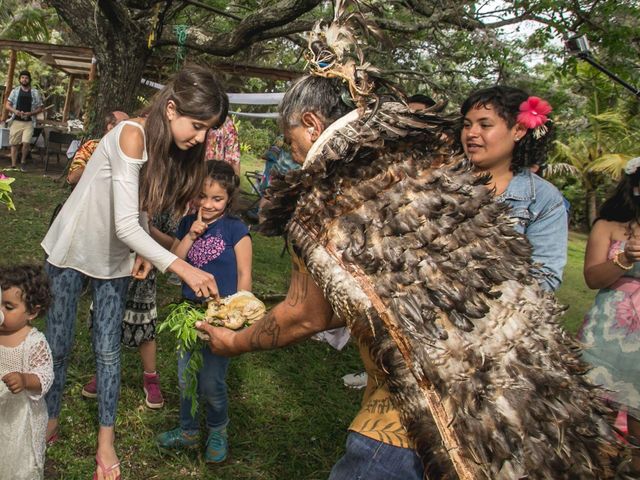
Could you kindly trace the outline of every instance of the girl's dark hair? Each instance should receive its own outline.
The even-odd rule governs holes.
[[[152,214],[163,211],[182,210],[187,203],[199,194],[201,186],[200,181],[205,173],[205,145],[199,144],[185,151],[179,149],[174,143],[166,113],[167,103],[173,100],[178,114],[204,121],[216,119],[215,129],[225,122],[228,111],[228,98],[212,71],[196,66],[189,66],[178,72],[154,98],[150,105],[143,113],[146,117],[145,130],[148,160],[142,170],[140,189],[141,209]]]
[[[613,194],[607,198],[600,208],[599,215],[595,221],[602,219],[610,221],[623,222],[627,222],[634,221],[640,224],[640,197],[634,195],[634,188],[638,188],[640,184],[640,171],[637,171],[631,175],[623,174],[622,178],[615,188]]]
[[[351,101],[347,86],[341,79],[320,77],[307,75],[296,80],[290,87],[285,94],[279,108],[281,125],[284,130],[297,124],[302,114],[309,112],[315,113],[323,119],[326,127],[355,108],[355,105],[349,105],[344,102]]]
[[[20,289],[22,293],[22,298],[29,313],[36,313],[37,310],[39,314],[45,313],[51,302],[51,297],[49,280],[44,270],[41,266],[29,265],[24,265],[5,267],[0,267],[0,287],[3,291],[13,287]]]
[[[489,106],[493,107],[499,117],[505,121],[510,129],[516,124],[520,105],[529,98],[529,94],[523,90],[513,87],[499,85],[474,91],[469,96],[463,103],[460,110],[463,117],[473,108],[485,108]],[[512,157],[511,168],[516,173],[522,169],[537,164],[544,164],[554,139],[555,129],[552,121],[548,121],[545,125],[548,129],[547,133],[539,139],[534,138],[533,131],[529,129],[515,146]]]
[[[225,161],[219,160],[211,160],[206,162],[206,167],[207,171],[206,178],[216,182],[227,192],[229,199],[226,209],[230,211],[232,206],[235,195],[234,194],[240,183],[240,179],[235,173],[231,165]]]

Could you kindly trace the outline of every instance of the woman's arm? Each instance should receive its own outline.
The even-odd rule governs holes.
[[[616,227],[616,223],[602,220],[599,220],[594,224],[589,236],[586,249],[584,267],[584,275],[585,281],[590,288],[595,289],[607,288],[621,277],[625,271],[608,258],[608,254],[612,238],[612,234]],[[621,261],[626,265],[631,265],[631,260],[622,255]]]
[[[525,233],[532,247],[532,260],[541,265],[539,270],[542,274],[540,281],[541,287],[548,291],[554,291],[559,287],[562,281],[564,267],[566,263],[568,243],[568,222],[566,210],[559,194],[557,202],[545,211],[528,226]]]
[[[252,291],[252,242],[250,237],[247,235],[238,241],[234,247],[234,251],[236,256],[238,284],[237,285],[237,290],[241,290]]]

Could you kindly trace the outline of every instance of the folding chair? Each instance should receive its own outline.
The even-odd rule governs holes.
[[[44,171],[46,175],[48,167],[50,154],[56,154],[57,163],[60,164],[60,156],[61,154],[65,156],[65,166],[67,162],[66,153],[69,146],[77,137],[73,134],[58,132],[54,130],[51,130],[46,137],[46,144],[44,166]]]
[[[263,172],[257,171],[247,171],[244,175],[250,185],[252,190],[251,194],[257,195],[259,197],[263,196],[260,188],[264,178]]]
[[[30,143],[30,153],[29,153],[32,162],[35,166],[36,162],[35,157],[32,155],[37,147],[39,149],[40,157],[40,162],[43,163],[43,150],[38,144],[38,138],[42,135],[44,128],[42,127],[35,127],[33,131],[32,137]]]

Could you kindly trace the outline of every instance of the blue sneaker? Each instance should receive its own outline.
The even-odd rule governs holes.
[[[157,443],[160,448],[169,449],[185,449],[197,447],[199,443],[198,432],[189,433],[180,427],[175,428],[175,429],[161,433],[156,438]]]
[[[219,431],[210,431],[207,441],[205,456],[205,462],[215,464],[224,462],[227,458],[228,452],[228,442],[226,429]]]

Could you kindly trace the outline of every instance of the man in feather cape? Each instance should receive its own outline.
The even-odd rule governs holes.
[[[577,346],[557,323],[563,309],[537,285],[530,261],[531,249],[525,238],[514,231],[503,204],[496,203],[482,178],[454,146],[456,120],[437,114],[438,107],[412,112],[402,95],[390,85],[383,88],[375,70],[360,56],[344,55],[348,45],[357,43],[349,31],[335,22],[327,30],[316,29],[307,57],[313,73],[296,80],[287,92],[280,107],[281,123],[293,157],[303,167],[271,182],[262,232],[286,235],[294,261],[287,298],[250,327],[236,332],[203,324],[197,326],[210,335],[210,348],[217,354],[229,356],[285,346],[326,329],[347,325],[357,342],[369,378],[361,409],[351,423],[345,454],[332,469],[329,480],[364,478],[370,480],[471,479],[589,479],[626,478],[622,447],[614,441],[605,417],[609,410],[598,400],[599,390],[585,380]]]

